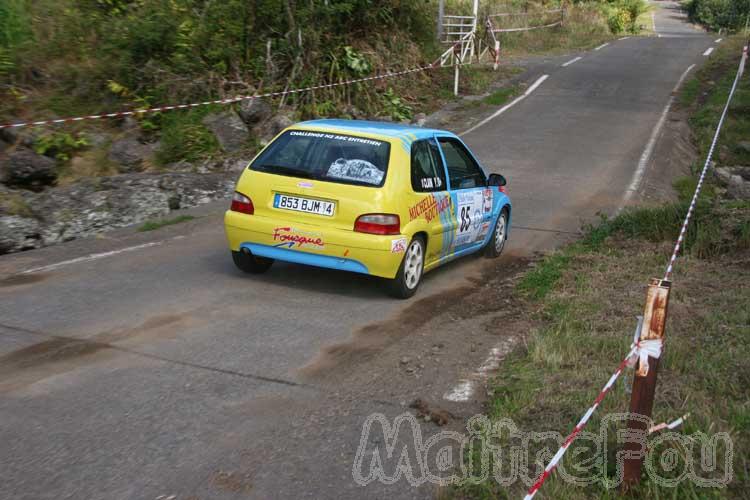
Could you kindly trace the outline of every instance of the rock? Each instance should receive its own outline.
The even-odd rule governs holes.
[[[143,170],[144,166],[144,161],[152,155],[154,150],[154,146],[145,144],[132,137],[128,137],[114,141],[108,154],[109,160],[118,164],[118,170],[123,173],[137,172]]]
[[[32,147],[37,139],[41,134],[37,129],[25,127],[19,128],[9,128],[0,130],[0,139],[12,145],[16,144],[30,148]]]
[[[727,195],[731,198],[745,200],[750,199],[750,167],[738,166],[740,167],[719,167],[714,170],[714,175],[727,189]]]
[[[233,189],[233,182],[225,176],[181,173],[163,174],[130,174],[86,180],[72,186],[49,190],[35,204],[45,216],[43,243],[47,245],[100,233],[106,230],[140,223],[150,219],[166,216],[172,209],[193,207],[220,198],[229,198]]]
[[[259,139],[261,146],[265,146],[280,132],[294,123],[288,115],[280,114],[273,117],[267,121],[257,126],[253,130],[253,132]]]
[[[0,182],[9,186],[14,186],[28,189],[37,190],[54,183],[57,177],[56,166],[56,162],[50,158],[37,154],[30,150],[26,149],[18,149],[9,155],[0,165]]]
[[[272,136],[276,135],[286,128],[291,126],[294,122],[287,115],[279,114],[270,119],[267,125]]]
[[[739,175],[733,175],[730,180],[727,186],[727,195],[732,198],[742,200],[750,200],[750,180],[745,179]]]
[[[253,126],[269,118],[273,112],[271,105],[264,98],[254,98],[254,99],[242,101],[239,107],[238,113],[243,122],[249,126]]]
[[[180,160],[180,161],[168,164],[164,167],[166,171],[173,172],[185,172],[190,173],[198,171],[198,167],[191,163],[184,160]]]
[[[238,158],[228,158],[216,160],[208,160],[196,167],[196,171],[200,173],[211,173],[220,172],[238,174],[247,167],[252,158],[242,157]]]
[[[136,119],[131,116],[126,116],[120,124],[120,130],[127,132],[140,132],[140,124]]]
[[[0,255],[2,254],[37,248],[41,245],[40,224],[36,219],[14,215],[9,216],[0,216]]]
[[[111,141],[111,137],[108,134],[87,132],[80,135],[86,140],[90,147],[98,148],[103,147]]]
[[[249,137],[249,131],[244,122],[232,111],[225,112],[207,115],[203,120],[203,124],[211,130],[219,142],[223,150],[229,152],[233,152],[239,150],[245,146]]]
[[[406,365],[404,364],[408,364],[411,360],[412,359],[406,356],[405,356],[400,359],[400,363]]]
[[[347,115],[354,119],[362,119],[366,117],[365,113],[364,113],[356,107],[352,105],[347,105],[343,110],[343,114]]]
[[[715,176],[719,182],[726,186],[730,181],[732,175],[731,171],[727,168],[723,167],[720,167],[713,170]]]
[[[427,119],[427,115],[424,113],[417,113],[414,117],[412,123],[417,126],[421,127],[425,124]]]

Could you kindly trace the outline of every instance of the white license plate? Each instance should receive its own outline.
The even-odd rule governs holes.
[[[335,203],[333,202],[279,194],[276,194],[274,200],[274,208],[310,213],[332,217],[335,211]]]

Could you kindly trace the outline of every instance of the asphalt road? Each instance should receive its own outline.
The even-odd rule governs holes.
[[[419,293],[422,300],[405,303],[387,298],[372,278],[279,263],[264,277],[245,277],[231,264],[221,225],[221,206],[200,209],[201,219],[152,233],[117,232],[105,237],[1,258],[0,304],[0,499],[86,498],[126,499],[185,498],[353,497],[364,498],[432,496],[430,485],[415,490],[404,481],[389,486],[376,482],[362,488],[352,480],[352,466],[365,416],[378,411],[391,417],[404,411],[403,403],[425,393],[436,399],[487,353],[487,345],[472,355],[438,346],[444,353],[431,378],[403,377],[398,357],[415,353],[415,339],[408,331],[392,334],[402,324],[420,331],[420,345],[431,346],[430,324],[460,340],[471,321],[453,326],[447,311],[488,267],[479,259],[466,259],[428,275]],[[573,231],[599,211],[612,212],[620,207],[646,146],[678,79],[691,64],[699,63],[714,39],[687,26],[674,9],[661,9],[654,20],[661,37],[617,39],[598,50],[551,59],[531,70],[550,77],[525,99],[495,119],[464,137],[488,169],[508,177],[516,227]],[[513,258],[556,246],[569,234],[515,228],[504,264],[512,265]],[[335,346],[356,346],[364,342],[366,354],[337,363]],[[62,263],[83,256],[83,260],[20,276],[25,270]],[[85,256],[113,252],[93,261]],[[476,410],[476,402],[469,402],[465,414]],[[561,65],[576,56],[583,58],[567,66]]]

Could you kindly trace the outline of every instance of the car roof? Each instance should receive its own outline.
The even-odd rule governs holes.
[[[426,128],[410,125],[386,122],[358,120],[332,119],[318,119],[297,123],[293,128],[301,127],[307,129],[313,129],[315,128],[333,130],[343,133],[349,133],[353,134],[362,133],[376,135],[387,138],[401,139],[404,146],[408,149],[415,140],[430,138],[436,134],[457,137],[453,133],[443,130]]]

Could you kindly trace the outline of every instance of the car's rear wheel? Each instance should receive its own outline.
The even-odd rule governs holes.
[[[503,209],[497,219],[493,233],[493,234],[485,249],[485,256],[491,258],[495,258],[500,256],[504,248],[507,237],[508,213],[506,209]]]
[[[403,259],[396,276],[394,280],[389,280],[389,293],[396,298],[406,299],[414,295],[418,288],[422,278],[424,267],[425,244],[422,238],[417,235],[411,242],[407,248]]]
[[[238,252],[232,251],[232,257],[235,264],[239,269],[246,273],[255,274],[260,274],[265,272],[270,268],[274,261],[273,259],[255,256],[249,252]]]

